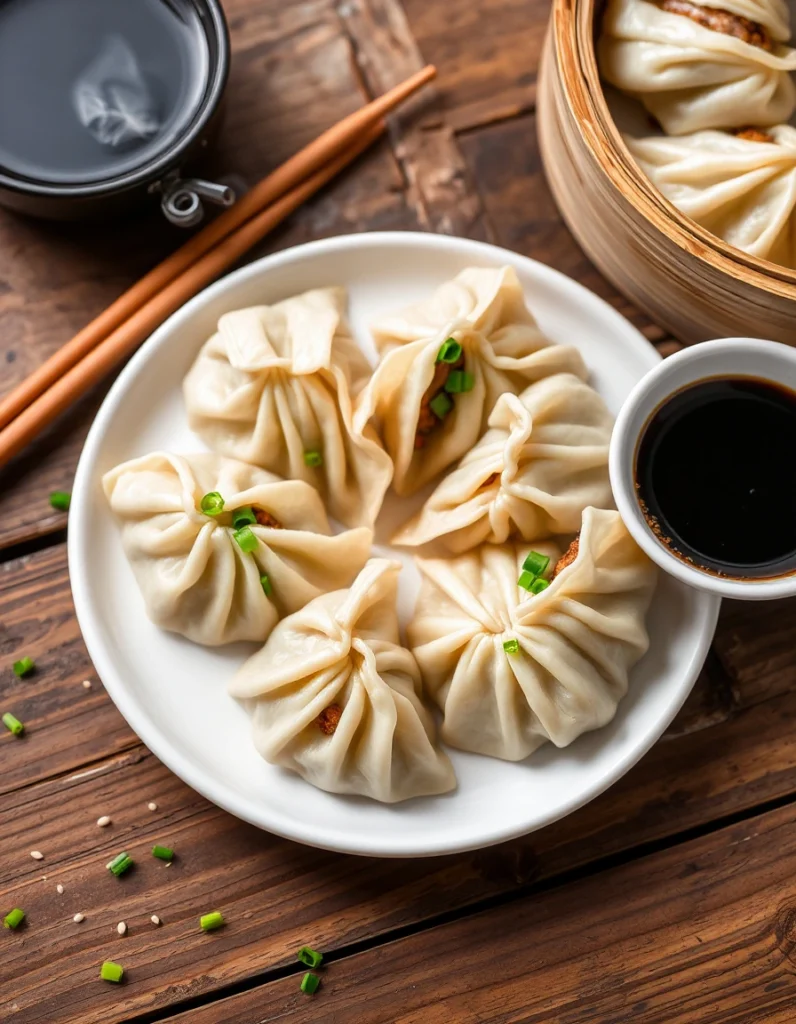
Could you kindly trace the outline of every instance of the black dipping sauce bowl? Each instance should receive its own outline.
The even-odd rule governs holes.
[[[201,220],[203,199],[226,206],[235,200],[232,189],[189,176],[211,142],[218,125],[230,61],[229,36],[219,0],[0,0],[0,203],[20,213],[63,221],[119,214],[138,204],[159,203],[170,221],[187,227]]]

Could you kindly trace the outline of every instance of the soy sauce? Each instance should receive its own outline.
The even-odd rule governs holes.
[[[199,108],[206,87],[210,59],[208,42],[196,7],[188,0],[0,0],[0,169],[12,175],[50,184],[87,183],[112,178],[148,163],[184,132]]]
[[[749,377],[704,380],[675,394],[651,417],[639,444],[636,460],[636,490],[645,515],[654,532],[674,553],[708,572],[735,577],[766,578],[796,571],[796,393],[773,383]]]

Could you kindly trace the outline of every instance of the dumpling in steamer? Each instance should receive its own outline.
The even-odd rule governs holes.
[[[609,0],[603,19],[598,54],[601,75],[612,85],[638,98],[669,135],[680,135],[712,128],[736,129],[746,126],[771,126],[788,120],[796,107],[796,87],[788,73],[796,68],[796,51],[784,45],[790,35],[788,10],[783,0],[727,0],[699,5],[686,0]]]
[[[588,373],[579,352],[573,346],[554,345],[544,337],[527,307],[514,268],[468,268],[442,287],[427,301],[380,320],[371,328],[382,360],[357,402],[355,422],[362,429],[372,418],[396,467],[392,486],[399,495],[412,494],[471,449],[484,429],[497,398],[505,392],[518,393],[534,381],[561,371],[586,379]]]
[[[430,695],[443,711],[442,739],[454,747],[512,761],[523,759],[548,740],[563,748],[583,733],[609,723],[627,690],[629,670],[647,650],[648,640],[644,619],[656,582],[656,569],[632,540],[617,512],[590,508],[584,511],[581,535],[560,560],[550,586],[535,595],[517,585],[528,547],[486,545],[456,559],[417,560],[424,580],[408,636]],[[545,543],[533,546],[550,555]]]
[[[365,527],[332,536],[319,494],[302,481],[284,481],[260,469],[213,454],[174,455],[158,452],[127,462],[104,474],[103,487],[112,511],[121,526],[123,547],[142,593],[148,616],[155,624],[204,645],[265,640],[279,618],[292,613],[322,593],[345,586],[368,560],[373,533]],[[210,515],[201,511],[203,497],[220,494],[224,510]],[[255,520],[239,528],[250,531],[237,536],[234,519]]]
[[[266,761],[296,772],[313,785],[332,793],[357,794],[390,803],[414,797],[449,792],[457,783],[448,757],[434,745],[435,729],[430,712],[423,706],[421,675],[412,653],[400,645],[396,601],[400,563],[375,558],[368,563],[349,589],[322,596],[278,625],[262,650],[247,661],[229,685],[232,696],[251,701],[255,745]]]
[[[394,536],[393,543],[416,547],[436,540],[453,552],[463,552],[485,542],[501,544],[511,538],[533,541],[555,534],[571,534],[580,528],[582,512],[587,506],[612,507],[613,499],[608,474],[608,454],[613,418],[598,392],[571,374],[558,374],[531,385],[520,395],[504,394],[499,398],[488,422],[490,428],[454,470],[444,477],[417,515]]]
[[[792,269],[796,268],[796,129],[787,124],[766,130],[749,129],[737,134],[709,131],[676,138],[654,137],[639,139],[626,137],[625,141],[633,157],[655,186],[682,212],[726,242],[750,254]]]
[[[371,428],[355,430],[352,423],[352,401],[370,375],[370,366],[350,334],[344,318],[345,292],[338,287],[311,291],[273,305],[239,310],[220,317],[217,333],[205,344],[184,381],[184,393],[190,425],[214,451],[257,465],[287,479],[300,479],[318,488],[330,516],[349,526],[373,525],[392,475],[392,463]]]

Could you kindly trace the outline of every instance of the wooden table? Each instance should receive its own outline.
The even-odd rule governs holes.
[[[796,998],[796,604],[726,605],[708,664],[687,705],[655,749],[615,787],[575,815],[523,840],[469,855],[418,861],[359,860],[303,848],[248,827],[203,800],[168,772],[134,736],[103,691],[81,641],[71,602],[65,552],[66,518],[49,509],[48,492],[69,488],[84,435],[103,394],[99,390],[0,476],[0,690],[3,704],[29,725],[25,740],[0,736],[0,909],[25,908],[27,925],[0,935],[0,1021],[23,1022],[253,1024],[266,1021],[443,1024],[471,1022],[793,1024]],[[542,260],[585,283],[632,318],[666,352],[677,345],[635,311],[591,268],[560,221],[540,170],[534,110],[535,78],[548,7],[539,0],[226,0],[235,50],[226,124],[213,171],[254,181],[326,127],[430,59],[441,68],[436,97],[407,116],[386,141],[269,240],[269,250],[324,235],[384,228],[423,229],[485,238]],[[9,389],[181,238],[154,215],[107,229],[49,226],[0,214],[0,393]],[[295,949],[306,942],[326,953],[323,987],[313,999],[300,993]],[[117,881],[103,865],[123,848],[139,858],[138,869]],[[120,988],[97,980],[104,959],[123,963],[128,981]],[[197,929],[198,914],[221,908],[229,925],[211,936]],[[175,847],[180,856],[169,869],[147,854],[156,840]],[[25,654],[36,659],[37,673],[24,681],[13,676],[10,663]],[[106,829],[95,824],[103,813],[114,819]]]

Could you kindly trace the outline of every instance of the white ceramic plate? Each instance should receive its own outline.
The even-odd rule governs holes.
[[[181,396],[181,379],[222,313],[242,306],[272,302],[313,287],[339,283],[348,287],[354,335],[374,358],[366,327],[374,315],[418,300],[468,265],[514,265],[541,327],[553,341],[578,345],[592,370],[594,383],[615,413],[634,384],[659,358],[647,341],[619,314],[581,286],[543,265],[486,244],[427,234],[358,234],[301,246],[260,260],[219,281],[173,315],[147,342],[118,377],[92,427],[78,467],[70,516],[69,563],[77,616],[92,659],[107,690],[135,732],[172,771],[213,802],[253,824],[298,841],[344,852],[390,856],[442,854],[485,846],[540,828],[582,806],[624,774],[657,740],[683,702],[699,672],[713,634],[719,601],[662,577],[649,617],[651,650],[633,671],[630,690],[611,725],[560,751],[549,745],[523,763],[510,763],[452,751],[460,786],[454,794],[385,806],[369,800],[329,795],[262,761],[253,748],[246,712],[226,693],[226,682],[255,645],[205,649],[150,624],[101,490],[101,474],[120,462],[158,448],[179,452],[203,449],[188,429]],[[417,591],[418,573],[406,558],[400,607],[405,621]]]

